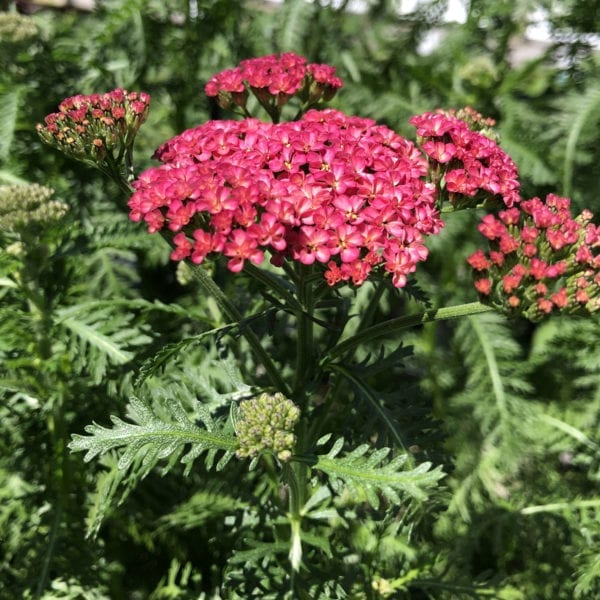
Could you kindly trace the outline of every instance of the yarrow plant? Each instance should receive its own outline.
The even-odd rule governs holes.
[[[471,208],[481,204],[488,207],[500,204],[510,208],[518,203],[520,199],[517,168],[511,158],[498,146],[495,134],[491,128],[494,124],[493,120],[485,118],[469,107],[460,111],[443,111],[431,112],[411,118],[409,122],[417,128],[417,141],[428,157],[430,177],[436,188],[440,203],[447,199],[454,208]]]
[[[238,458],[255,457],[264,452],[273,452],[280,461],[290,461],[296,439],[294,428],[300,416],[300,412],[297,406],[280,393],[271,395],[264,393],[258,397],[251,400],[240,401],[238,417],[235,423],[236,433],[240,446],[236,453]]]
[[[416,129],[416,144],[375,121],[321,106],[343,85],[332,66],[312,64],[291,52],[247,60],[213,76],[205,86],[206,94],[242,118],[238,120],[213,120],[184,131],[162,144],[153,155],[160,163],[131,178],[134,137],[148,112],[149,96],[122,90],[68,99],[37,128],[43,141],[113,177],[128,194],[129,218],[169,243],[171,260],[188,263],[202,291],[216,302],[223,323],[193,339],[172,345],[144,363],[137,387],[142,396],[144,380],[159,374],[174,355],[186,353],[190,343],[213,335],[221,358],[225,337],[231,333],[236,366],[221,359],[234,388],[226,392],[204,380],[196,412],[184,409],[176,394],[160,410],[142,398],[131,400],[129,424],[114,417],[112,429],[91,424],[86,435],[74,435],[71,450],[86,452],[86,460],[114,450],[122,454],[112,490],[129,472],[136,483],[164,458],[169,470],[180,456],[188,471],[202,454],[207,468],[223,469],[232,459],[249,460],[252,469],[263,469],[268,485],[248,522],[270,524],[271,531],[237,557],[237,563],[254,562],[258,581],[264,581],[264,570],[286,550],[290,568],[285,584],[291,597],[316,597],[298,575],[303,566],[336,560],[319,522],[348,523],[336,511],[353,503],[378,511],[384,503],[400,524],[433,493],[444,473],[412,448],[410,428],[403,432],[401,407],[387,401],[390,394],[377,391],[377,375],[396,366],[400,351],[383,345],[374,353],[372,344],[385,337],[391,341],[410,325],[497,310],[535,320],[558,311],[587,315],[599,310],[600,232],[588,210],[572,219],[569,200],[555,196],[522,200],[516,164],[500,147],[491,122],[472,109],[429,112],[409,120]],[[481,249],[468,257],[480,302],[397,315],[381,320],[383,293],[398,300],[399,288],[411,295],[410,277],[428,257],[427,238],[443,231],[442,215],[478,207],[488,211],[478,229],[490,243],[489,253]],[[239,286],[250,279],[265,299],[256,313],[236,306],[228,272]],[[381,590],[382,573],[367,573],[364,589]],[[226,265],[214,280],[205,265],[210,261]],[[254,109],[265,110],[271,122],[264,122],[253,115]],[[293,103],[297,112],[283,121],[284,109]],[[262,597],[261,583],[244,597]],[[250,581],[245,570],[237,581],[244,587]],[[359,415],[370,415],[368,432]],[[283,536],[281,524],[289,524],[288,534]],[[405,586],[398,579],[389,590]]]
[[[270,125],[254,120],[210,122],[183,133],[159,148],[155,156],[165,164],[142,173],[133,184],[135,191],[129,202],[131,219],[146,221],[150,233],[166,228],[174,233],[172,258],[177,261],[190,257],[193,263],[202,263],[208,255],[222,254],[228,257],[228,269],[240,272],[246,260],[260,265],[266,252],[271,253],[271,262],[281,265],[286,258],[308,265],[323,264],[325,277],[330,285],[350,280],[358,286],[364,282],[372,269],[380,266],[391,275],[395,286],[404,287],[406,278],[428,254],[422,238],[440,231],[442,223],[434,206],[434,190],[425,180],[426,164],[414,145],[384,126],[378,126],[371,120],[347,116],[337,111],[311,111],[295,122]]]
[[[29,185],[14,185],[0,186],[0,230],[23,235],[28,233],[34,237],[38,230],[61,219],[67,212],[69,207],[66,203],[53,199],[54,190],[37,184]]]
[[[512,316],[522,315],[534,321],[552,313],[590,314],[600,309],[600,228],[591,222],[593,214],[586,210],[574,219],[570,211],[570,200],[549,193],[545,202],[537,198],[521,202],[520,209],[512,208],[502,211],[496,216],[492,214],[486,215],[479,226],[479,231],[491,243],[488,254],[480,249],[469,257],[468,261],[474,271],[476,288],[482,301],[490,304]]]
[[[213,76],[205,86],[206,96],[216,98],[222,108],[239,112],[244,116],[251,116],[248,107],[248,99],[251,93],[275,123],[279,122],[283,107],[294,97],[300,102],[299,115],[310,108],[332,99],[338,89],[344,84],[335,74],[335,68],[329,65],[319,64],[308,64],[304,57],[289,52],[278,55],[272,55],[244,60],[239,66],[221,72]]]
[[[130,92],[120,88],[103,94],[79,95],[64,99],[58,107],[58,111],[47,116],[44,123],[37,126],[37,130],[42,140],[72,158],[98,168],[118,183],[124,186],[132,173],[132,160],[133,144],[139,128],[147,118],[150,99],[149,95],[143,92]]]

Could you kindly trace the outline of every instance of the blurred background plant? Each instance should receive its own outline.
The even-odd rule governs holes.
[[[411,138],[410,116],[436,108],[471,106],[497,120],[501,143],[519,166],[524,196],[569,195],[577,211],[586,207],[599,214],[600,107],[599,0],[464,0],[461,22],[447,19],[447,0],[404,2],[398,0],[261,2],[257,0],[103,0],[86,10],[75,2],[4,2],[0,3],[0,208],[17,194],[47,198],[34,184],[53,190],[58,217],[18,226],[3,219],[0,239],[0,598],[247,598],[257,582],[269,581],[262,597],[275,597],[283,574],[264,562],[264,571],[249,569],[242,538],[260,554],[262,520],[249,508],[270,484],[254,473],[253,489],[241,485],[243,464],[204,478],[201,469],[184,479],[178,466],[163,478],[154,470],[142,481],[128,480],[127,501],[114,509],[116,458],[107,455],[99,469],[66,452],[66,442],[86,424],[123,412],[140,364],[166,343],[224,325],[221,313],[208,299],[200,303],[194,282],[168,261],[168,251],[127,220],[122,192],[84,167],[40,145],[34,126],[65,97],[123,87],[151,93],[152,110],[136,141],[137,169],[149,166],[154,149],[171,136],[207,120],[227,116],[201,92],[209,76],[245,58],[288,50],[336,67],[346,86],[331,105],[352,114],[374,118]],[[598,320],[555,319],[539,324],[484,315],[453,323],[428,324],[413,330],[403,366],[379,374],[395,397],[422,447],[416,449],[448,472],[444,488],[425,512],[412,505],[377,515],[346,497],[334,508],[344,518],[324,524],[334,557],[307,576],[308,598],[597,598],[600,594],[600,438],[600,340]],[[431,257],[415,279],[435,307],[476,299],[464,260],[480,244],[475,213],[460,213],[450,217],[442,234],[430,240]],[[227,393],[231,384],[220,353],[201,342],[182,359],[166,364],[160,385],[178,382],[184,406],[216,386]],[[415,309],[409,297],[392,293],[383,298],[388,316]],[[545,21],[546,42],[528,42],[532,23]],[[235,285],[229,292],[252,307],[260,302]],[[160,406],[158,383],[150,376],[145,384],[150,398]]]

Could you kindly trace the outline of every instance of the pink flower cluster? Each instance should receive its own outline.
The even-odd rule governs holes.
[[[437,233],[443,225],[434,206],[434,188],[423,180],[427,171],[426,161],[411,142],[371,120],[348,116],[336,110],[310,110],[301,120],[279,124],[267,124],[254,119],[238,121],[212,121],[176,136],[158,149],[156,155],[164,164],[147,170],[133,183],[135,191],[129,202],[131,220],[147,222],[149,233],[166,228],[175,233],[172,257],[176,261],[190,257],[194,263],[201,263],[210,253],[228,256],[228,269],[239,273],[247,260],[259,265],[268,250],[275,265],[290,259],[306,265],[321,264],[330,286],[345,280],[361,285],[375,266],[389,273],[395,286],[404,287],[406,278],[427,255],[422,236]]]
[[[103,94],[77,95],[63,100],[58,107],[60,111],[46,116],[45,123],[37,125],[37,131],[43,141],[56,147],[67,155],[80,160],[90,159],[94,161],[101,160],[110,152],[116,149],[120,150],[132,145],[139,128],[146,119],[149,111],[150,96],[143,92],[130,92],[120,88]]]
[[[313,106],[322,100],[328,101],[344,83],[335,75],[335,67],[323,64],[308,64],[304,57],[289,52],[244,60],[237,67],[223,71],[213,76],[205,86],[205,93],[210,97],[218,97],[221,106],[228,109],[236,105],[245,108],[249,89],[270,113],[275,112],[293,96],[298,95],[302,102],[306,102]]]
[[[475,285],[483,302],[489,303],[513,315],[521,314],[534,321],[552,312],[591,313],[600,309],[600,227],[590,223],[593,215],[587,210],[573,220],[570,211],[570,200],[549,194],[544,202],[538,198],[522,201],[519,208],[514,207],[500,212],[497,219],[492,213],[483,217],[479,230],[491,243],[488,255],[479,249],[467,259],[474,271]]]
[[[517,168],[511,158],[498,145],[493,138],[475,129],[480,129],[487,133],[492,121],[467,108],[460,115],[442,111],[425,113],[411,118],[409,122],[417,128],[418,142],[429,158],[432,180],[441,194],[446,192],[449,202],[456,208],[474,207],[486,200],[501,200],[506,207],[512,207],[520,200]]]

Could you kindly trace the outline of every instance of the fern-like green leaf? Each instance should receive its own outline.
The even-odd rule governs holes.
[[[17,87],[13,87],[6,93],[0,92],[0,160],[6,160],[9,154],[11,145],[13,140],[16,127],[21,88]]]
[[[226,334],[233,329],[237,327],[237,324],[227,324],[220,327],[208,330],[197,335],[166,345],[162,348],[156,354],[145,361],[141,366],[136,380],[134,385],[137,389],[143,384],[145,380],[159,372],[169,361],[175,358],[190,347],[201,343],[204,339]]]
[[[317,456],[312,467],[328,475],[332,486],[337,493],[346,488],[356,497],[366,499],[373,508],[379,508],[381,496],[396,504],[401,502],[401,495],[405,495],[421,501],[426,499],[444,475],[440,467],[433,468],[430,462],[423,463],[411,470],[404,470],[408,455],[398,455],[389,460],[390,448],[382,448],[371,451],[369,445],[363,444],[345,456],[338,456],[343,444],[343,439],[338,439],[328,454]]]
[[[209,470],[216,463],[216,469],[220,470],[229,462],[238,446],[236,438],[216,430],[212,417],[198,403],[194,415],[188,414],[178,399],[165,397],[161,405],[157,407],[142,399],[132,398],[128,407],[129,423],[113,415],[111,428],[101,426],[95,423],[84,428],[89,435],[74,434],[68,447],[74,452],[85,451],[84,461],[88,462],[98,456],[107,468],[98,479],[91,510],[87,522],[87,534],[92,537],[96,535],[120,488],[121,492],[117,504],[121,503],[150,472],[162,462],[161,474],[165,476],[178,462],[185,464],[184,474],[189,474],[195,460],[204,454],[204,464]]]
[[[163,470],[163,474],[170,470],[178,459],[186,465],[186,475],[190,470],[195,460],[202,454],[206,454],[205,462],[211,467],[218,453],[223,453],[216,467],[218,471],[230,460],[238,446],[236,439],[213,430],[214,425],[208,415],[202,413],[201,417],[205,427],[199,427],[188,415],[179,401],[170,398],[164,405],[172,420],[166,421],[157,417],[149,403],[139,398],[132,398],[129,405],[129,411],[132,422],[126,422],[116,416],[112,416],[113,428],[107,428],[94,423],[86,427],[87,436],[74,434],[69,447],[72,451],[86,451],[84,459],[87,463],[97,456],[115,449],[120,449],[119,468],[125,470],[130,469],[139,458],[141,462],[135,466],[141,471],[140,479],[144,477],[161,461],[168,460],[168,464]]]
[[[68,351],[75,369],[79,372],[87,370],[96,384],[100,383],[106,375],[109,363],[115,365],[127,364],[134,356],[133,349],[148,343],[152,339],[132,323],[134,314],[125,311],[121,305],[92,301],[57,310],[57,323],[68,332]]]
[[[308,33],[309,29],[308,25],[315,9],[313,5],[302,0],[292,0],[285,3],[281,10],[281,26],[278,38],[279,44],[282,51],[287,51],[290,49],[302,47],[302,40]]]
[[[600,86],[596,85],[591,87],[583,94],[575,93],[570,98],[571,112],[575,117],[574,121],[570,123],[569,131],[566,143],[566,148],[563,171],[563,186],[562,193],[567,196],[571,195],[573,173],[577,147],[582,133],[587,129],[593,129],[600,119]]]

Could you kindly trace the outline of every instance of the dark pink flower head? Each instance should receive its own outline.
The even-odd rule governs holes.
[[[428,255],[422,239],[441,230],[442,223],[434,204],[434,189],[424,181],[427,164],[411,142],[370,120],[349,116],[334,110],[321,111],[311,110],[301,120],[279,124],[267,124],[254,119],[238,121],[213,121],[182,133],[161,146],[154,155],[164,164],[147,170],[134,183],[135,191],[129,202],[131,220],[146,222],[151,232],[161,229],[176,232],[173,260],[188,258],[199,264],[209,255],[223,254],[229,258],[228,267],[235,272],[241,271],[246,260],[259,264],[267,251],[276,265],[288,260],[320,265],[329,284],[348,281],[360,286],[374,269],[389,273],[395,285],[404,286],[407,278]]]
[[[64,99],[59,105],[59,112],[48,115],[45,119],[45,124],[37,124],[37,130],[42,140],[75,159],[93,163],[102,162],[107,155],[115,152],[121,157],[121,150],[132,145],[139,128],[148,116],[150,96],[143,92],[130,92],[120,88],[102,94],[78,95]]]
[[[538,198],[522,201],[520,205],[500,212],[498,218],[488,213],[479,226],[480,232],[488,239],[490,248],[489,256],[481,248],[468,258],[475,280],[475,286],[483,302],[488,303],[511,315],[522,315],[532,320],[536,320],[554,312],[562,312],[588,314],[600,310],[600,253],[599,228],[590,222],[593,216],[587,209],[576,218],[571,216],[569,199],[549,194],[544,202]]]
[[[510,208],[520,201],[518,175],[517,169],[511,158],[499,147],[490,129],[493,120],[485,119],[474,110],[467,108],[459,112],[445,111],[430,112],[410,118],[410,123],[417,128],[418,141],[429,159],[433,182],[456,208],[472,207],[485,202],[500,201],[505,206]]]
[[[280,108],[294,96],[298,96],[301,102],[314,106],[320,102],[330,100],[343,83],[335,74],[335,68],[329,65],[307,64],[306,59],[291,52],[275,54],[244,60],[236,67],[218,73],[209,80],[205,87],[205,94],[210,97],[217,97],[221,106],[229,110],[236,105],[245,108],[249,92],[253,93],[267,110],[272,118],[278,119]]]

